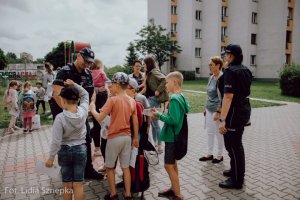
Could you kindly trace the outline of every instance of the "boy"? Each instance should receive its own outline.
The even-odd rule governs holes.
[[[184,116],[185,113],[189,112],[190,106],[187,100],[181,92],[181,88],[183,80],[183,75],[179,72],[175,71],[167,75],[166,80],[166,88],[170,94],[170,102],[167,115],[153,109],[153,116],[161,121],[165,122],[161,132],[160,137],[161,141],[165,141],[165,155],[164,160],[165,164],[165,168],[169,176],[171,183],[171,188],[164,191],[158,193],[158,196],[170,198],[174,200],[179,200],[183,199],[180,193],[179,177],[178,172],[177,163],[175,159],[174,148],[175,148],[174,137],[174,133],[177,138],[181,129]]]
[[[43,112],[42,114],[45,114],[45,110],[46,112],[44,97],[45,99],[45,90],[42,86],[42,82],[38,81],[36,82],[37,90],[35,91],[36,95],[36,114],[38,114],[39,106],[41,104],[42,104]]]
[[[83,199],[83,182],[87,156],[87,148],[85,144],[86,128],[85,124],[88,114],[88,109],[89,97],[87,91],[68,78],[64,83],[67,87],[63,88],[60,93],[61,101],[63,112],[56,116],[52,129],[52,141],[50,147],[49,158],[45,165],[50,168],[53,164],[53,162],[56,154],[58,153],[58,160],[61,167],[61,171],[64,189],[63,199],[72,199],[72,190],[73,190],[75,199]],[[79,99],[81,104],[78,106]]]
[[[100,113],[97,112],[95,108],[95,102],[92,101],[90,105],[90,110],[92,114],[98,122],[101,122],[109,113],[111,118],[109,127],[109,131],[107,137],[107,143],[105,155],[105,165],[107,174],[107,178],[110,189],[110,194],[105,195],[104,199],[109,200],[117,200],[118,196],[116,192],[115,183],[115,164],[118,157],[119,157],[122,170],[123,170],[125,186],[125,199],[132,199],[130,189],[131,179],[130,174],[129,165],[131,150],[131,133],[130,122],[132,119],[134,133],[133,140],[133,145],[138,148],[138,122],[136,112],[136,104],[134,100],[126,94],[126,90],[128,86],[129,80],[128,76],[122,72],[116,72],[113,76],[111,81],[107,82],[110,91],[114,96],[110,97],[102,108]]]

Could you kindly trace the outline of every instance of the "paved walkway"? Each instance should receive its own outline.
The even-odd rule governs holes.
[[[282,199],[300,199],[300,104],[290,104],[284,106],[253,109],[252,120],[251,118],[252,126],[246,128],[243,139],[246,156],[246,168],[245,187],[241,190],[226,190],[218,187],[218,183],[226,178],[222,176],[222,171],[228,168],[229,164],[229,157],[226,155],[223,163],[217,164],[198,162],[198,158],[206,153],[206,135],[203,129],[204,117],[200,114],[191,114],[188,116],[190,132],[189,149],[187,156],[179,163],[180,178],[182,193],[186,199],[194,200],[209,199],[273,199],[277,200]],[[35,173],[35,162],[39,159],[46,159],[49,142],[51,135],[49,127],[45,127],[40,130],[35,132],[30,135],[24,135],[20,133],[0,137],[0,199],[62,199],[55,189],[59,189],[62,185],[60,180],[51,179],[45,175],[40,175]],[[151,179],[151,188],[144,193],[147,200],[158,199],[157,192],[161,189],[169,187],[169,181],[166,173],[163,167],[163,155],[160,155],[160,161],[159,165],[150,167]],[[84,186],[85,194],[85,199],[102,199],[108,188],[106,181],[86,181]],[[102,162],[100,157],[94,158],[97,165]]]

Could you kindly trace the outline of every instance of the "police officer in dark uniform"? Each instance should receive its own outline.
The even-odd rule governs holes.
[[[89,99],[95,98],[93,94],[94,94],[94,90],[93,81],[91,73],[87,67],[93,63],[94,63],[94,53],[91,49],[87,48],[83,48],[77,55],[77,57],[74,63],[65,66],[57,73],[56,78],[53,83],[53,97],[50,102],[51,106],[51,111],[53,116],[53,120],[55,119],[56,115],[63,111],[62,110],[60,104],[59,94],[62,87],[64,87],[64,83],[67,79],[71,79],[76,83],[82,86],[89,94]],[[85,178],[101,180],[103,179],[103,175],[95,171],[92,164],[91,151],[91,144],[90,127],[87,119],[86,123],[87,131],[86,139],[87,153],[87,161],[85,171]]]
[[[226,47],[224,60],[227,67],[224,71],[223,75],[219,80],[218,87],[222,97],[222,108],[220,116],[220,124],[219,129],[220,133],[224,135],[225,146],[230,158],[230,170],[225,170],[222,175],[229,177],[228,179],[218,184],[221,188],[234,189],[240,189],[243,187],[245,170],[245,159],[244,150],[242,142],[242,137],[245,125],[249,122],[251,110],[249,99],[251,83],[252,83],[252,73],[246,66],[242,65],[243,57],[242,50],[239,45],[231,44]]]

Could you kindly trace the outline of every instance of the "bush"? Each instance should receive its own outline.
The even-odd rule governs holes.
[[[184,80],[195,80],[195,71],[179,71],[183,74]]]
[[[280,82],[281,93],[284,95],[300,97],[300,65],[293,64],[291,65],[284,65],[279,74]]]

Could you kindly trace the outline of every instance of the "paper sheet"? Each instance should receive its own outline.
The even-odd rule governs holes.
[[[133,146],[131,153],[130,162],[130,166],[134,168],[135,168],[136,159],[138,154],[138,148],[134,147]]]
[[[56,179],[60,178],[60,171],[61,167],[59,166],[54,164],[53,166],[49,168],[45,166],[45,162],[40,160],[37,160],[36,164],[36,168],[35,169],[36,173],[43,174],[47,175],[52,178],[58,178]]]

